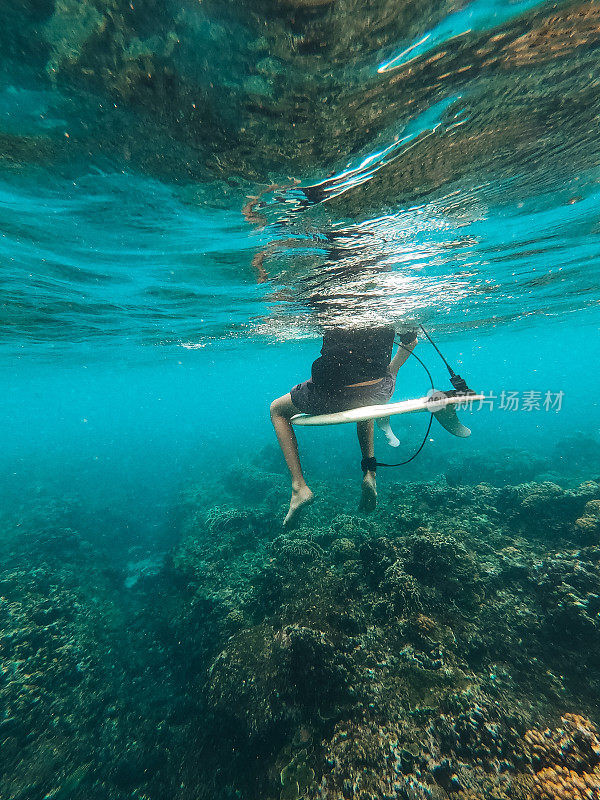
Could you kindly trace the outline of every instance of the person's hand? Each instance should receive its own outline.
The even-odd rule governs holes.
[[[417,330],[413,330],[400,334],[399,339],[401,344],[405,346],[410,346],[416,343],[418,338],[418,334]]]

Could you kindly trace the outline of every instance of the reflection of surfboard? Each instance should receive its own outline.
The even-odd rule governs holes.
[[[389,404],[361,407],[331,414],[315,415],[298,414],[291,418],[292,424],[300,426],[322,426],[358,422],[372,419],[376,420],[383,419],[396,415],[428,411],[433,414],[439,423],[447,430],[454,435],[463,438],[469,436],[471,431],[459,421],[456,412],[456,406],[463,404],[470,405],[474,401],[480,401],[484,399],[483,395],[476,394],[468,395],[450,395],[440,391],[433,390],[423,397]]]

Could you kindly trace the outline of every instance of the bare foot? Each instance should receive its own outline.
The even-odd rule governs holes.
[[[367,472],[364,477],[362,483],[362,494],[359,506],[359,511],[368,513],[373,511],[376,507],[377,499],[376,480],[375,475],[371,472]]]
[[[298,490],[292,489],[292,495],[288,512],[284,520],[283,525],[285,527],[291,527],[298,517],[300,510],[311,503],[314,498],[313,492],[305,485]]]

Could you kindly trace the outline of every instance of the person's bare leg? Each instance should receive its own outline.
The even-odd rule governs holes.
[[[395,381],[400,367],[407,361],[418,342],[416,335],[414,340],[405,345],[399,346],[389,365],[388,369]],[[376,420],[378,426],[384,434],[390,447],[399,447],[400,441],[391,430],[390,417],[380,418]]]
[[[400,440],[396,436],[392,430],[389,416],[384,418],[379,418],[375,420],[376,423],[385,436],[388,443],[391,447],[398,447],[400,444]]]
[[[376,472],[368,470],[363,477],[361,500],[359,506],[359,511],[370,512],[374,510],[377,502]],[[357,433],[361,451],[363,458],[374,458],[374,425],[373,420],[367,420],[357,423]]]
[[[292,479],[292,494],[289,509],[283,523],[285,527],[290,526],[295,520],[301,508],[312,502],[314,497],[313,493],[307,485],[303,475],[299,455],[297,440],[289,418],[301,412],[292,404],[290,393],[272,401],[270,409],[272,423],[281,449]]]

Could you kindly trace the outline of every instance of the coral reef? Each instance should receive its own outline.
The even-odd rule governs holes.
[[[576,534],[581,541],[586,544],[600,544],[600,500],[591,500],[586,503],[582,515],[575,520],[574,526]]]
[[[141,781],[155,781],[155,792],[164,785],[151,768],[164,744],[159,722],[168,714],[176,696],[169,690],[171,675],[165,652],[148,619],[141,633],[133,608],[124,604],[123,572],[88,538],[69,526],[81,515],[75,504],[39,500],[22,513],[2,518],[3,537],[0,546],[0,737],[2,756],[0,767],[0,796],[12,799],[127,797]],[[139,726],[140,705],[148,700],[151,706],[143,711],[148,726]],[[165,752],[160,758],[166,764],[170,758]]]
[[[593,498],[597,491],[596,483],[583,484],[574,490],[566,490],[558,484],[548,481],[540,483],[524,484],[514,487],[506,487],[500,494],[498,500],[499,507],[512,516],[517,524],[524,525],[528,531],[548,535],[560,535],[568,522],[584,511],[588,496]]]
[[[558,633],[568,624],[571,633],[595,631],[595,547],[581,548],[575,520],[594,511],[600,488],[594,480],[569,489],[550,482],[494,487],[484,484],[456,487],[437,481],[390,488],[376,517],[364,518],[338,508],[311,509],[298,529],[277,534],[272,495],[261,494],[263,536],[273,529],[269,542],[247,535],[248,512],[230,515],[219,536],[225,545],[235,529],[245,531],[246,553],[223,566],[229,583],[244,576],[235,592],[239,625],[221,648],[206,657],[208,683],[197,672],[196,682],[222,738],[247,749],[246,771],[254,753],[263,766],[249,771],[266,796],[276,795],[277,774],[283,797],[401,797],[488,796],[521,798],[534,789],[527,765],[534,762],[525,733],[535,719],[552,716],[555,708],[588,707],[599,683],[589,674],[590,660],[579,662],[575,640]],[[180,574],[181,558],[197,558],[193,542],[206,542],[208,525],[200,533],[184,525],[187,534],[172,562]],[[239,469],[233,482],[225,475],[225,495],[240,502],[250,495]],[[295,731],[310,730],[311,745],[297,762],[290,757]],[[215,557],[221,545],[214,541],[202,560],[202,572],[207,573],[206,556]],[[247,486],[263,486],[253,467],[248,473]],[[293,767],[281,777],[284,765],[300,763],[298,778]],[[580,671],[588,670],[588,687],[580,685]],[[210,519],[221,519],[223,511],[212,509]],[[552,546],[546,535],[552,520]]]
[[[556,766],[544,768],[534,776],[530,797],[534,800],[555,800],[559,798],[566,800],[593,800],[600,797],[600,773],[585,773],[579,774],[565,767]]]
[[[69,796],[77,800],[260,798],[264,800],[382,800],[389,798],[541,800],[548,797],[587,798],[598,796],[600,740],[592,721],[600,689],[600,545],[582,543],[580,519],[595,519],[600,493],[597,480],[566,488],[548,481],[494,487],[488,484],[450,486],[443,480],[381,487],[379,509],[368,518],[346,507],[354,487],[341,483],[321,506],[318,499],[295,530],[282,530],[279,522],[287,493],[278,472],[240,464],[184,490],[171,518],[180,539],[166,559],[136,548],[107,550],[104,526],[75,502],[42,500],[5,518],[0,579],[2,635],[0,795],[16,800]]]
[[[544,732],[533,728],[526,733],[525,740],[529,746],[534,765],[538,770],[550,766],[558,766],[565,767],[578,772],[591,772],[600,762],[600,741],[595,725],[580,715],[568,713],[561,717],[562,726],[556,729],[547,728]]]
[[[529,730],[525,737],[533,762],[535,772],[531,785],[531,800],[553,800],[558,797],[567,800],[593,799],[600,796],[600,742],[596,726],[587,719],[579,715],[568,713],[561,717],[561,727],[553,729],[548,728],[543,731],[536,729]]]
[[[512,448],[500,448],[491,454],[487,453],[483,454],[474,453],[461,457],[454,457],[445,472],[445,476],[448,484],[453,486],[478,484],[484,482],[494,486],[513,485],[523,483],[535,479],[537,475],[547,470],[552,462],[538,454],[534,455],[523,450]]]

